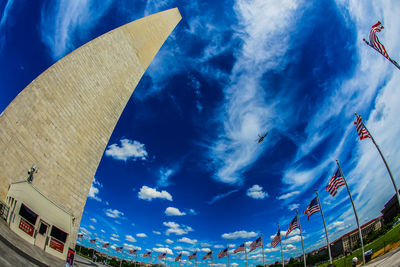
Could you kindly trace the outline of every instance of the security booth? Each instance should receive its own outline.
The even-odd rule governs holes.
[[[66,259],[70,245],[73,241],[70,237],[70,233],[73,231],[74,217],[44,195],[28,181],[23,181],[11,184],[7,194],[6,201],[10,208],[7,220],[11,230],[30,243],[41,248],[51,255],[61,259]]]

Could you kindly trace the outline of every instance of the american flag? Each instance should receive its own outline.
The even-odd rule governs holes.
[[[96,243],[96,239],[91,239],[90,242],[91,243],[95,244]]]
[[[109,248],[110,244],[111,243],[106,242],[108,243],[105,243],[101,246],[104,248]]]
[[[118,251],[122,251],[123,249],[122,245],[121,247],[117,247],[115,248],[117,252]]]
[[[335,196],[337,193],[337,189],[341,186],[345,185],[344,177],[339,168],[338,168],[334,175],[332,177],[329,183],[326,188],[326,192],[327,191],[333,196]]]
[[[371,138],[369,134],[362,121],[361,115],[356,115],[356,121],[355,119],[354,123],[356,126],[357,132],[359,136],[360,140],[362,140],[366,138]]]
[[[137,252],[137,249],[133,249],[135,250],[131,250],[130,249],[129,254],[135,254],[136,256]]]
[[[243,243],[243,244],[236,248],[234,251],[235,254],[239,252],[244,251],[246,250],[245,245],[245,243]]]
[[[197,252],[192,253],[194,254],[188,256],[189,261],[193,259],[197,258]]]
[[[203,260],[212,258],[212,251],[210,251],[201,259]]]
[[[166,255],[166,253],[161,253],[163,254],[159,254],[157,258],[158,259],[165,259]]]
[[[260,237],[251,243],[249,252],[252,252],[254,250],[258,247],[262,245],[262,238],[260,235]]]
[[[78,239],[83,239],[83,236],[85,235],[81,234],[78,234]]]
[[[151,257],[151,252],[147,252],[143,254],[143,257]]]
[[[272,241],[271,244],[274,249],[276,246],[281,240],[280,230],[279,229],[276,235]]]
[[[286,233],[285,238],[287,238],[287,237],[291,232],[292,231],[297,228],[299,227],[298,220],[298,216],[296,215],[294,219],[293,219],[289,225],[289,227]]]
[[[225,248],[225,249],[219,252],[218,254],[218,258],[222,258],[226,256],[227,254],[228,256],[229,251],[228,253],[228,248]]]
[[[180,261],[182,257],[182,253],[180,254],[175,258],[175,262],[176,262]]]
[[[310,216],[315,213],[319,211],[320,211],[320,209],[317,199],[317,197],[315,197],[310,203],[307,207],[305,211],[304,210],[304,214],[307,214],[308,216],[308,220]]]
[[[387,58],[390,59],[388,54],[385,48],[380,42],[376,33],[381,31],[384,28],[380,21],[379,20],[376,24],[371,27],[369,38],[372,46],[375,48],[383,55]]]

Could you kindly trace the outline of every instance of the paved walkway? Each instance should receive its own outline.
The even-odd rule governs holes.
[[[365,266],[368,266],[373,267],[377,266],[382,267],[399,267],[400,265],[400,247],[379,257],[375,259],[374,259]]]
[[[9,267],[23,266],[25,267],[32,266],[49,267],[47,266],[56,267],[65,267],[65,261],[57,258],[45,252],[40,248],[29,243],[10,230],[10,229],[4,220],[0,218],[0,266],[5,267]]]

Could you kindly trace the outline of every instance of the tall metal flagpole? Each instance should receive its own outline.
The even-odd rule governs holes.
[[[263,267],[265,266],[264,259],[264,245],[263,238],[263,234],[261,231],[261,235],[262,249],[262,255],[263,263]]]
[[[121,251],[121,255],[120,266],[121,267],[122,263],[123,252],[123,248]]]
[[[359,234],[361,243],[362,253],[363,265],[365,265],[365,261],[364,248],[363,239],[361,230],[358,217],[356,210],[351,193],[350,192],[348,185],[342,170],[338,160],[336,160],[336,162],[337,164],[344,181],[350,198],[352,205],[353,209],[357,224]]]
[[[375,141],[375,140],[368,129],[365,125],[361,119],[362,126],[365,128],[369,135],[372,141],[376,147],[385,165],[390,177],[396,192],[396,195],[398,200],[399,206],[400,204],[400,197],[398,188],[394,178],[393,177],[392,173],[381,151],[379,147]],[[356,116],[359,114],[355,113]]]
[[[228,247],[228,254],[227,252],[228,260],[228,267],[230,266],[229,259],[229,245]]]
[[[299,217],[297,208],[296,210],[297,215],[297,219],[299,227],[301,239],[302,244],[303,256],[304,263],[304,267],[306,267],[306,259],[305,255],[304,244],[303,239],[301,226]]]
[[[280,231],[280,226],[278,221],[278,230],[280,238],[281,255],[282,261],[282,265],[283,267],[285,266],[284,263],[283,253],[282,244],[282,239]]]
[[[244,243],[245,251],[245,257],[246,267],[247,267],[247,251],[246,246]]]
[[[211,267],[213,267],[213,252],[211,255]]]
[[[323,212],[322,208],[318,194],[317,189],[315,189],[316,194],[317,198],[321,213],[324,225],[326,236],[327,241],[327,245],[329,256],[329,260],[331,265],[332,263],[332,259],[330,247],[330,243],[329,241],[327,229],[325,221]]]

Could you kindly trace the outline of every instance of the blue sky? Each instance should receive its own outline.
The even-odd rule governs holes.
[[[211,249],[216,253],[229,245],[233,249],[244,242],[255,240],[262,231],[266,246],[266,264],[280,259],[280,252],[269,245],[279,222],[284,232],[295,215],[296,207],[302,214],[318,188],[332,241],[356,226],[347,192],[343,189],[333,198],[324,189],[335,170],[335,159],[339,159],[353,195],[361,224],[380,215],[380,210],[394,192],[385,168],[371,140],[359,141],[353,124],[354,112],[360,113],[385,155],[399,184],[400,166],[396,160],[400,155],[398,116],[400,112],[398,85],[400,81],[400,72],[361,41],[368,36],[370,27],[380,20],[386,28],[378,35],[393,59],[400,60],[399,18],[400,4],[395,1],[361,3],[357,1],[238,0],[234,1],[110,0],[97,1],[59,0],[42,2],[3,0],[0,5],[0,111],[4,109],[23,88],[60,58],[87,42],[106,32],[131,21],[173,7],[178,7],[183,18],[154,59],[129,101],[110,139],[94,179],[81,222],[81,230],[89,238],[98,238],[98,245],[109,241],[113,247],[138,248],[141,255],[149,249],[156,255],[165,251],[170,261],[182,251],[185,257],[197,249],[201,258]],[[321,216],[315,213],[308,221],[305,215],[300,216],[307,252],[326,244]],[[283,241],[285,259],[302,254],[297,230]],[[261,248],[248,255],[252,267],[261,262]],[[243,265],[244,253],[231,256],[231,263]],[[261,145],[256,142],[258,135],[269,131],[268,137]],[[221,267],[226,263],[226,258],[213,261]]]

